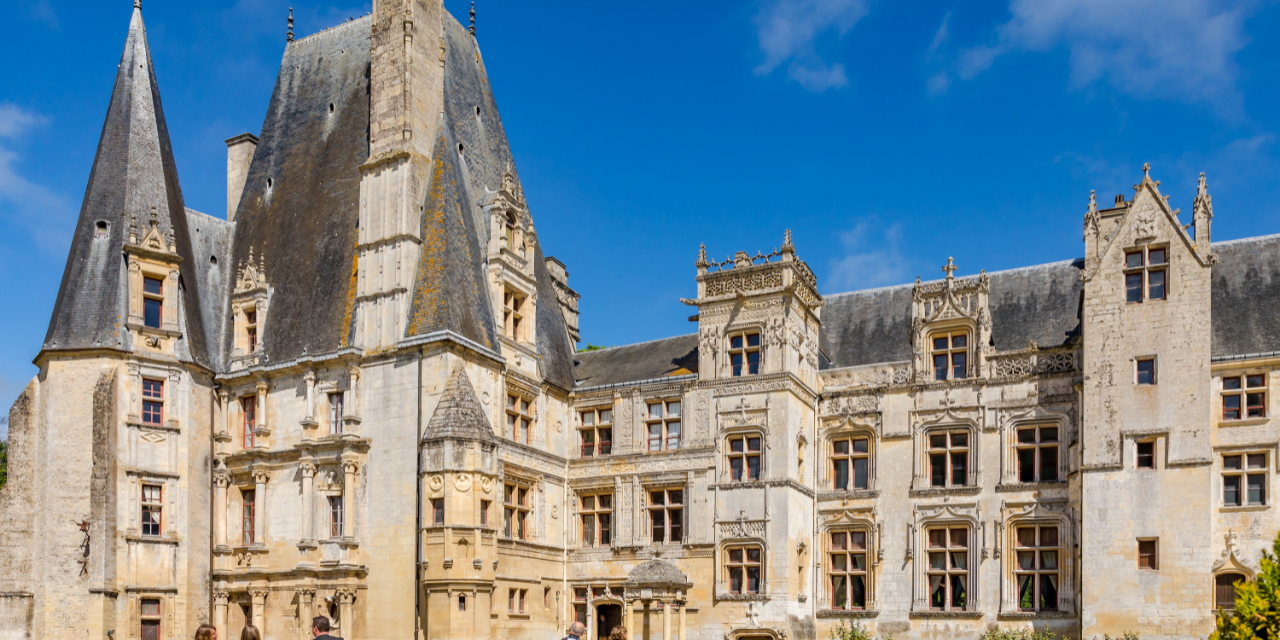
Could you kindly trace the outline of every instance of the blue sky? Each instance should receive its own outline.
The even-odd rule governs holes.
[[[679,297],[694,293],[694,260],[701,241],[713,257],[777,247],[790,227],[799,255],[813,268],[825,293],[938,277],[949,255],[964,275],[1080,256],[1081,222],[1091,188],[1103,203],[1130,191],[1146,161],[1175,206],[1189,213],[1198,172],[1206,171],[1215,206],[1214,238],[1229,239],[1280,232],[1280,5],[1264,0],[999,0],[995,1],[757,0],[714,2],[529,2],[478,0],[478,36],[544,249],[565,262],[582,300],[583,339],[598,344],[623,344],[693,331]],[[125,38],[131,1],[15,0],[0,28],[13,55],[0,72],[0,283],[11,311],[0,318],[0,404],[6,406],[35,372],[31,362],[44,336]],[[301,0],[243,0],[224,3],[146,0],[143,9],[187,206],[213,214],[225,213],[225,138],[260,128],[278,69],[290,1],[300,37],[369,11],[370,3],[331,4]],[[466,21],[466,2],[446,0],[447,8]]]

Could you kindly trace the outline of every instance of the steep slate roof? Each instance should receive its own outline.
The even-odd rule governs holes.
[[[160,232],[172,235],[183,262],[179,266],[181,293],[179,301],[179,329],[184,333],[175,350],[180,357],[211,366],[207,353],[198,274],[193,262],[184,204],[140,8],[135,8],[99,143],[43,349],[58,350],[101,347],[131,349],[129,333],[124,328],[128,315],[127,265],[122,258],[122,248],[128,240],[131,219],[136,219],[140,235],[147,227],[153,206],[156,210]],[[107,224],[105,238],[94,237],[99,220]]]
[[[370,33],[373,17],[366,16],[288,44],[236,214],[232,260],[227,260],[224,277],[232,281],[253,252],[254,260],[264,259],[267,284],[272,288],[261,345],[265,363],[285,362],[305,354],[329,353],[346,345],[350,335],[359,204],[360,166],[368,157]],[[231,352],[231,323],[223,322],[222,354]],[[229,301],[223,297],[223,314],[229,314]]]
[[[226,297],[234,281],[234,274],[230,272],[231,245],[234,226],[230,222],[187,208],[185,212],[191,243],[191,258],[201,296],[201,319],[208,338],[206,342],[211,362],[222,363],[220,337],[227,314],[223,312],[222,302]]]
[[[580,387],[586,387],[654,379],[673,375],[677,370],[685,369],[692,373],[698,373],[698,333],[575,354],[576,366],[574,374]]]
[[[1218,357],[1280,352],[1280,234],[1216,243],[1211,247],[1220,260],[1212,268],[1212,355]]]
[[[447,11],[443,22],[446,45],[443,119],[435,142],[431,180],[423,210],[423,246],[415,284],[407,334],[411,337],[447,329],[496,350],[498,332],[489,299],[485,273],[490,226],[482,206],[489,193],[497,190],[508,167],[515,174],[514,162],[476,41]],[[540,243],[534,243],[532,257],[538,297],[535,325],[544,378],[568,390],[574,385],[572,350]]]
[[[462,365],[458,365],[451,373],[445,388],[423,433],[423,441],[445,438],[459,438],[487,442],[495,440],[492,428],[475,393],[474,388]]]

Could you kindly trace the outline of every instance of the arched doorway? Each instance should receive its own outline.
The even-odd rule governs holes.
[[[614,628],[623,624],[622,612],[622,605],[615,603],[603,603],[596,605],[595,621],[595,640],[607,640]]]

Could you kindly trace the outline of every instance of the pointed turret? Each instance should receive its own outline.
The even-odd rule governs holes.
[[[177,265],[167,273],[141,274],[160,283],[163,294],[163,322],[157,332],[177,357],[208,363],[199,307],[185,209],[139,5],[136,1],[105,122],[44,345],[44,351],[104,348],[130,350],[136,348],[132,321],[143,314],[130,306],[130,286],[143,286],[142,277],[132,278],[123,254],[131,244],[130,228],[147,225],[154,212],[156,233],[165,238],[162,264]],[[143,305],[140,293],[134,306]]]
[[[469,378],[461,365],[457,365],[450,375],[443,393],[423,433],[423,442],[447,438],[489,442],[495,440],[492,428],[482,408]]]

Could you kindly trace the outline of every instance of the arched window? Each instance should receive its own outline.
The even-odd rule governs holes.
[[[833,610],[860,610],[866,608],[868,585],[867,543],[868,537],[866,529],[830,531],[827,569],[830,586],[830,605]]]
[[[1015,574],[1019,611],[1056,611],[1058,607],[1058,596],[1061,576],[1059,527],[1055,524],[1017,526],[1015,533],[1016,556]]]
[[[941,611],[966,611],[968,606],[969,570],[971,564],[970,526],[961,524],[956,525],[931,527],[926,530],[927,553],[928,563],[926,569],[929,609]]]
[[[763,548],[757,544],[727,546],[724,552],[725,574],[731,594],[759,594],[764,592],[763,567]]]
[[[1215,607],[1218,609],[1234,609],[1236,591],[1237,585],[1245,581],[1246,577],[1242,574],[1236,573],[1225,573],[1215,576]]]

